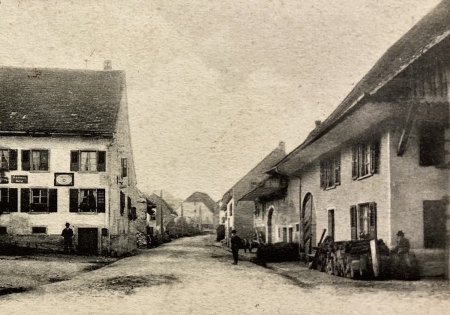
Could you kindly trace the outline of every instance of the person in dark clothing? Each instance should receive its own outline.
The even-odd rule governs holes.
[[[233,264],[236,265],[238,264],[239,248],[241,247],[242,241],[240,237],[236,235],[236,230],[233,230],[231,234],[231,247],[233,256],[233,260],[234,260]]]
[[[73,248],[73,246],[72,239],[74,234],[72,229],[70,228],[70,224],[68,223],[65,224],[66,228],[62,231],[61,235],[64,239],[64,252],[71,252]]]

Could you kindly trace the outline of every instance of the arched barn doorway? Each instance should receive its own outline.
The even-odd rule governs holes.
[[[313,246],[315,246],[315,233],[314,210],[313,197],[311,193],[307,193],[303,201],[301,222],[302,226],[302,231],[301,229],[302,235],[301,244],[303,251],[307,254],[311,254]]]
[[[273,208],[270,208],[268,213],[267,226],[268,231],[267,234],[267,242],[268,244],[272,244],[272,222],[273,212]]]

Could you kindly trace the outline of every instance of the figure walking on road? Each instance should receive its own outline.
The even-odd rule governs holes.
[[[67,222],[65,225],[67,227],[62,231],[61,235],[64,239],[64,252],[66,252],[67,253],[72,251],[73,247],[72,239],[74,234],[73,231],[70,227],[70,223]]]
[[[242,241],[240,237],[236,235],[236,230],[232,230],[231,241],[231,247],[233,256],[233,260],[234,260],[233,264],[236,265],[238,264],[239,250],[239,249],[241,246]]]

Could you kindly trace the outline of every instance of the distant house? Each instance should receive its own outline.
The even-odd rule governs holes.
[[[76,248],[79,252],[96,254],[101,253],[123,254],[135,248],[136,201],[138,196],[128,121],[125,74],[121,71],[101,71],[83,70],[14,68],[2,67],[0,73],[0,152],[1,163],[0,173],[0,241],[36,247],[58,248],[61,232],[67,221],[74,227]]]
[[[222,196],[222,202],[221,211],[227,211],[221,215],[221,218],[225,218],[225,228],[226,238],[229,239],[232,230],[236,229],[239,235],[244,238],[252,238],[256,231],[254,224],[255,205],[253,199],[245,200],[241,198],[257,187],[260,183],[270,176],[266,173],[286,155],[284,142],[280,142],[279,145],[251,170],[243,177],[229,190]]]
[[[317,244],[323,229],[335,240],[356,240],[364,238],[381,238],[390,247],[395,247],[397,231],[402,230],[410,240],[412,250],[419,259],[422,275],[442,275],[448,272],[448,227],[450,146],[449,113],[450,104],[449,95],[450,60],[448,53],[450,49],[450,1],[443,1],[390,48],[326,120],[315,128],[301,145],[290,153],[274,168],[273,172],[289,177],[289,184],[295,187],[288,189],[288,199],[295,201],[292,206],[300,213],[300,245],[303,252],[310,253]]]
[[[185,200],[181,204],[176,211],[178,215],[185,218],[197,228],[203,231],[213,231],[216,227],[217,218],[218,212],[216,208],[217,204],[208,194],[201,192],[195,192]]]
[[[160,234],[162,230],[165,231],[168,224],[172,223],[177,216],[177,215],[173,208],[161,197],[154,193],[153,194],[145,196],[147,203],[147,219],[146,234],[153,235]]]

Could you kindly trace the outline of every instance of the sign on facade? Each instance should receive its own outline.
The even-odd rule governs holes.
[[[11,182],[14,183],[28,183],[28,176],[26,175],[12,175],[11,178]]]

